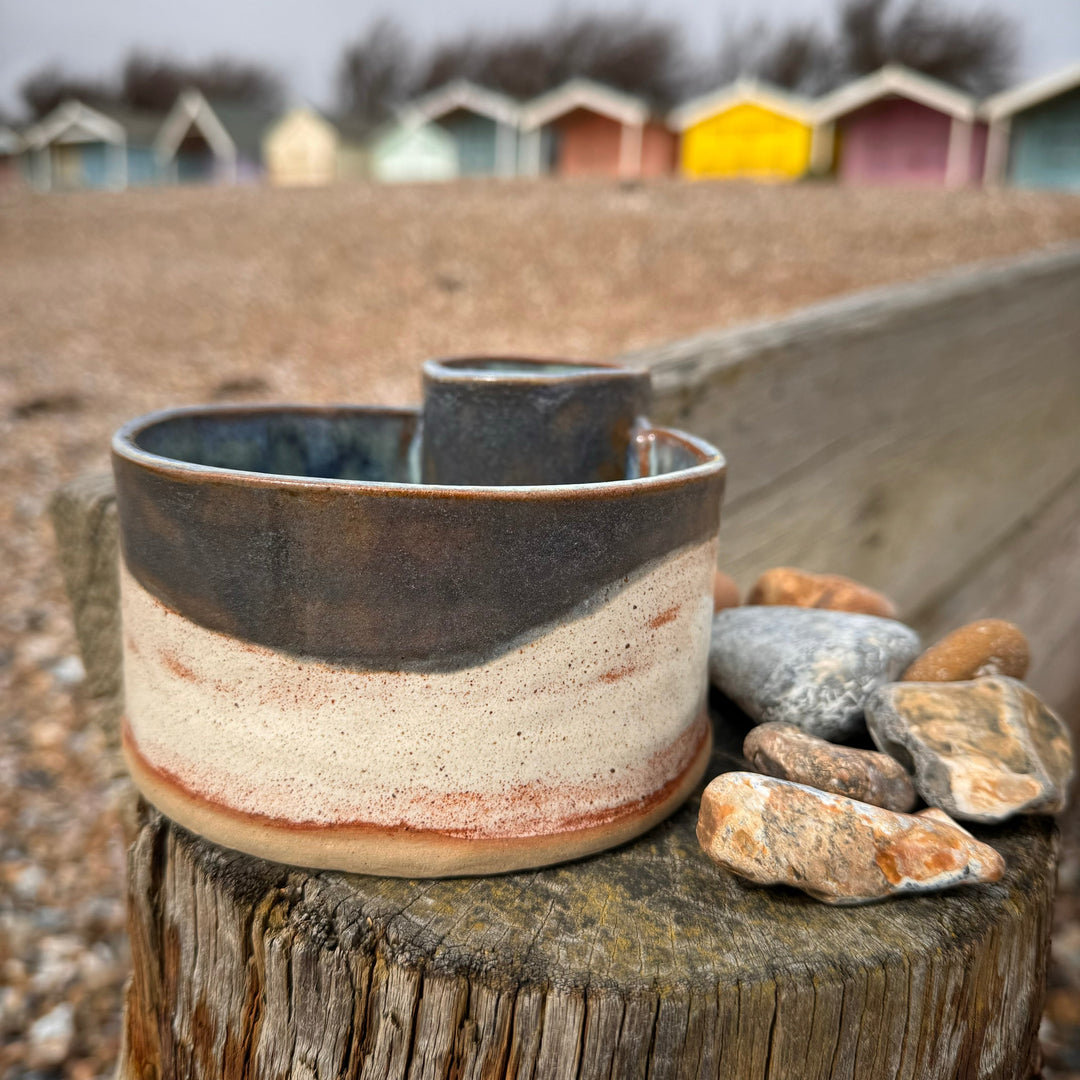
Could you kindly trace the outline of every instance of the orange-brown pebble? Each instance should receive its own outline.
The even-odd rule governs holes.
[[[747,605],[776,605],[818,608],[895,618],[897,613],[895,605],[884,595],[851,579],[839,575],[814,573],[790,567],[775,567],[763,573],[752,587],[746,601]]]
[[[740,606],[741,600],[739,589],[733,578],[718,570],[714,572],[713,590],[714,612],[728,608]]]
[[[994,848],[976,839],[939,809],[929,809],[913,815],[898,813],[799,784],[745,772],[727,772],[713,779],[702,794],[697,830],[698,842],[706,855],[724,869],[762,885],[791,885],[826,903],[846,905],[863,903],[898,894],[927,892],[967,884],[999,881],[1005,870],[1004,860]]]
[[[1026,637],[1017,626],[1004,620],[986,619],[967,624],[951,632],[916,658],[901,676],[901,681],[938,682],[964,681],[987,675],[1002,675],[1023,680],[1030,664],[1030,651]]]

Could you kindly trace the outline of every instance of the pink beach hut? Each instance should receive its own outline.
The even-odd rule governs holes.
[[[953,87],[899,65],[889,65],[832,92],[818,103],[817,119],[824,139],[832,132],[836,176],[842,181],[857,184],[898,184],[957,187],[981,183],[988,130],[978,116],[976,99]]]

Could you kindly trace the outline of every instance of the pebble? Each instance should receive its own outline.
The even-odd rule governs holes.
[[[913,815],[901,814],[798,784],[750,773],[736,772],[718,775],[703,792],[697,831],[700,846],[712,860],[733,873],[762,885],[781,884],[796,887],[823,902],[840,905],[860,904],[899,894],[935,891],[959,885],[1000,880],[1005,868],[1003,858],[989,845],[979,842],[940,810],[930,809]]]
[[[764,572],[752,587],[746,601],[747,605],[783,605],[843,611],[895,618],[897,614],[896,607],[888,597],[847,577],[831,574],[819,574],[790,567],[777,567]]]
[[[49,666],[49,671],[60,687],[72,687],[80,684],[85,680],[86,674],[82,661],[78,655],[67,655]]]
[[[966,624],[950,633],[919,656],[903,674],[902,681],[960,681],[988,675],[1003,675],[1023,680],[1031,661],[1027,638],[1017,626],[1004,620],[986,619]]]
[[[33,901],[37,899],[39,891],[46,882],[47,876],[42,867],[36,864],[29,864],[15,876],[12,886],[12,890],[15,897],[22,900]]]
[[[787,722],[824,739],[844,738],[860,730],[865,701],[877,686],[894,681],[921,650],[917,633],[897,621],[867,615],[797,607],[747,606],[722,611],[714,617],[708,667],[712,681],[756,722]]]
[[[883,753],[837,745],[809,734],[794,725],[782,723],[766,723],[751,729],[744,742],[743,754],[757,772],[805,785],[901,813],[909,812],[918,800],[910,777],[897,761]]]
[[[50,994],[65,990],[79,973],[81,961],[86,951],[85,943],[76,935],[46,935],[39,940],[34,974],[30,980],[30,988],[37,994]]]
[[[1064,808],[1068,786],[1073,774],[1073,755],[1069,732],[1064,722],[1021,682],[1001,675],[960,682],[900,682],[880,687],[867,705],[866,721],[876,746],[910,768],[917,791],[927,803],[961,819],[986,823],[1000,822],[1020,813],[1054,813]]]
[[[714,612],[740,605],[741,601],[739,588],[733,578],[717,569],[714,573],[713,590]]]
[[[68,1056],[74,1036],[74,1010],[72,1005],[66,1002],[57,1005],[34,1022],[28,1031],[28,1044],[27,1063],[32,1068],[50,1067],[60,1064]]]

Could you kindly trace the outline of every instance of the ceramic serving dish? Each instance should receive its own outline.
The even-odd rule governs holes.
[[[427,408],[207,407],[161,412],[126,424],[112,441],[121,531],[126,708],[124,750],[132,775],[147,798],[179,823],[227,846],[287,863],[400,876],[438,876],[505,871],[571,859],[620,843],[657,823],[685,799],[703,772],[711,743],[705,703],[712,578],[725,466],[719,451],[697,438],[649,425],[640,415],[648,388],[640,375],[597,366],[483,360],[428,365]],[[470,386],[489,404],[474,408]]]

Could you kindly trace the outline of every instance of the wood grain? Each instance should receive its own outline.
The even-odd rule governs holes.
[[[730,461],[721,540],[721,566],[746,587],[761,571],[778,564],[847,574],[889,594],[909,617],[933,606],[949,611],[954,626],[983,611],[978,596],[964,584],[1009,543],[1017,528],[1063,495],[1080,459],[1080,246],[962,270],[821,304],[776,321],[697,337],[623,358],[651,369],[656,390],[655,419],[687,428],[716,442]],[[1045,607],[1027,602],[1022,623],[1038,653],[1056,648],[1059,631],[1041,626],[1066,582],[1046,566],[1027,575],[1030,590],[1042,589]],[[1063,549],[1076,550],[1074,534],[1059,536]],[[1008,608],[988,613],[1013,619]]]

